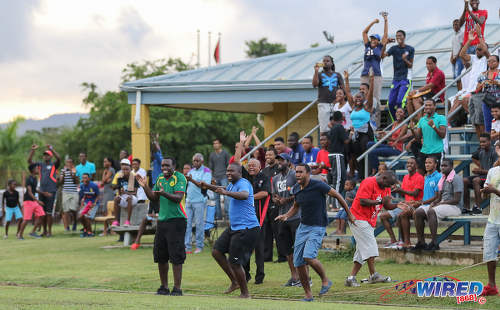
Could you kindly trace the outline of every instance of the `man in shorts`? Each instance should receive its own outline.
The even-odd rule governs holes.
[[[94,237],[94,234],[92,232],[92,221],[95,217],[98,209],[98,205],[99,189],[95,183],[90,180],[90,174],[86,172],[82,174],[82,183],[80,186],[79,199],[81,202],[81,209],[79,219],[83,226],[83,231],[80,237]]]
[[[322,284],[319,294],[320,297],[328,292],[332,285],[321,263],[317,258],[318,252],[321,247],[323,238],[325,236],[328,219],[326,208],[326,195],[337,199],[348,215],[349,220],[354,222],[354,218],[349,209],[347,204],[340,194],[324,182],[316,180],[310,179],[310,167],[306,164],[300,163],[295,168],[295,174],[298,182],[292,187],[292,194],[296,198],[292,208],[285,214],[278,216],[276,220],[286,221],[287,219],[291,218],[300,211],[300,224],[297,230],[295,239],[293,257],[294,265],[298,270],[300,281],[304,290],[305,294],[303,301],[313,301],[313,297],[309,281],[309,276],[307,270],[309,264],[321,278]]]
[[[76,229],[76,225],[77,213],[79,206],[79,197],[78,193],[77,188],[80,182],[79,178],[76,174],[76,170],[74,166],[72,158],[66,158],[65,165],[61,172],[59,176],[59,184],[62,184],[63,223],[66,232],[70,230],[69,226],[73,220],[74,221],[73,230],[74,232]]]
[[[464,178],[464,208],[462,212],[465,214],[469,213],[474,214],[482,214],[482,211],[480,207],[482,200],[480,191],[484,184],[489,169],[491,169],[498,158],[494,148],[491,145],[490,133],[481,133],[479,141],[479,149],[472,154],[472,160],[476,167],[472,168],[473,175]],[[471,187],[474,191],[475,204],[471,211],[470,205],[471,204],[470,191]]]
[[[463,182],[463,178],[453,170],[453,160],[446,158],[441,161],[441,170],[442,176],[438,184],[439,190],[438,198],[429,205],[420,207],[415,211],[415,224],[417,233],[418,241],[414,248],[415,251],[423,250],[432,251],[440,250],[437,240],[437,233],[438,221],[448,216],[459,216],[462,211],[462,197],[464,189]],[[427,245],[425,244],[424,227],[426,219],[431,233],[432,241]]]
[[[46,215],[42,206],[43,202],[42,202],[36,197],[37,189],[37,182],[38,184],[37,176],[39,172],[38,165],[33,163],[34,164],[30,164],[29,169],[30,175],[26,179],[25,185],[26,191],[24,195],[23,208],[24,213],[23,217],[23,221],[20,228],[17,238],[24,241],[23,234],[24,230],[29,221],[31,221],[34,213],[35,217],[35,224],[30,235],[35,238],[42,238],[35,231],[41,224],[41,218]]]
[[[176,163],[174,158],[170,157],[165,157],[161,163],[162,172],[158,177],[152,190],[148,185],[146,179],[136,174],[136,179],[144,190],[148,198],[152,201],[159,201],[160,208],[158,216],[157,228],[154,241],[154,260],[158,267],[161,285],[157,292],[158,295],[182,296],[181,284],[182,276],[182,266],[186,257],[186,253],[184,243],[184,239],[187,225],[185,205],[186,179],[183,174],[175,170]],[[168,287],[168,262],[170,261],[172,265],[174,280],[174,287],[171,293]]]
[[[385,277],[376,272],[375,267],[375,257],[379,256],[378,248],[374,233],[374,227],[376,226],[377,216],[382,207],[388,210],[392,210],[396,208],[405,208],[402,206],[391,203],[391,187],[396,183],[396,179],[392,171],[384,171],[373,177],[368,177],[362,181],[350,210],[355,219],[354,223],[349,223],[350,229],[356,242],[356,249],[353,259],[354,264],[350,275],[345,279],[345,286],[358,287],[361,285],[356,281],[356,276],[364,263],[367,263],[370,275],[368,279],[368,283],[382,283],[391,281],[390,277]]]
[[[273,178],[272,186],[273,190],[273,202],[279,209],[279,215],[286,214],[294,204],[294,198],[291,192],[292,187],[296,184],[295,170],[290,169],[291,163],[291,158],[287,153],[283,153],[277,156],[279,173]],[[292,286],[296,286],[300,284],[299,277],[296,269],[293,264],[293,247],[295,239],[296,231],[300,223],[300,213],[299,213],[279,223],[279,229],[277,245],[279,249],[278,251],[286,256],[290,270],[291,278],[283,285],[287,287]]]
[[[54,204],[56,198],[57,186],[57,170],[60,165],[61,158],[51,145],[47,145],[46,149],[43,153],[43,161],[36,163],[40,172],[40,200],[43,204],[45,216],[41,219],[43,227],[43,231],[42,236],[48,237],[52,237],[52,231]],[[32,158],[35,152],[38,148],[39,145],[33,144],[28,157],[27,161],[29,165],[33,164]],[[53,157],[57,158],[55,162],[50,159]]]
[[[490,211],[487,224],[484,232],[483,255],[483,261],[487,263],[488,279],[488,284],[484,287],[482,295],[485,296],[494,295],[498,295],[498,291],[495,280],[495,275],[498,253],[498,248],[500,244],[500,166],[497,166],[490,169],[488,172],[484,188],[480,191],[486,195],[490,194]],[[497,153],[500,153],[500,144],[496,144],[495,148]]]
[[[118,189],[119,195],[115,197],[114,202],[114,210],[115,220],[112,224],[112,226],[119,226],[120,214],[120,208],[127,208],[127,219],[124,224],[124,226],[129,226],[133,208],[137,205],[138,199],[136,195],[139,185],[134,177],[134,175],[131,171],[131,162],[125,158],[120,161],[121,167],[121,172],[117,174],[112,184],[115,189]]]
[[[230,226],[222,233],[215,243],[213,248],[212,255],[216,261],[226,274],[232,283],[225,292],[226,295],[239,288],[240,290],[240,298],[250,298],[247,286],[246,276],[243,266],[247,265],[250,259],[252,252],[256,245],[260,230],[260,226],[256,214],[254,207],[254,196],[252,184],[242,176],[242,168],[239,163],[233,162],[228,165],[226,173],[227,178],[230,183],[226,189],[221,186],[217,186],[201,182],[201,184],[195,184],[231,198],[230,202],[229,211]],[[229,253],[229,258],[226,257],[225,253]]]

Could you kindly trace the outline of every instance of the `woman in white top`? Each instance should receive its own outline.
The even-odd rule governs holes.
[[[349,131],[352,125],[352,122],[350,116],[352,109],[352,108],[351,104],[352,100],[347,100],[347,97],[344,90],[340,87],[336,92],[336,97],[333,109],[333,112],[338,111],[340,111],[343,115],[344,119],[342,124],[344,128],[347,131]]]

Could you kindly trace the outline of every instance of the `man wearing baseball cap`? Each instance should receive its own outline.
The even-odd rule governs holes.
[[[39,200],[43,203],[43,207],[45,214],[41,219],[43,226],[43,232],[42,236],[48,237],[52,237],[52,227],[54,211],[54,205],[57,189],[57,170],[60,164],[60,156],[51,145],[47,145],[46,149],[43,153],[43,161],[39,162],[33,163],[32,159],[35,152],[39,146],[33,143],[27,161],[29,165],[36,164],[38,167],[40,174],[40,194]],[[52,157],[56,158],[55,162],[50,161]]]
[[[131,163],[129,159],[123,158],[120,162],[121,168],[120,172],[116,174],[115,178],[112,183],[112,188],[119,190],[119,195],[115,197],[114,202],[114,213],[115,219],[112,224],[112,226],[119,226],[121,208],[126,208],[127,212],[127,219],[124,224],[124,226],[129,226],[133,208],[137,205],[138,200],[136,195],[139,185],[131,169]]]
[[[295,172],[290,168],[291,164],[291,156],[286,153],[281,153],[276,157],[278,162],[278,169],[279,173],[272,179],[272,190],[273,194],[272,198],[274,203],[279,209],[279,216],[287,213],[293,205],[294,201],[294,197],[291,193],[291,189],[296,183]],[[291,277],[283,286],[296,286],[300,284],[299,277],[296,269],[293,265],[293,248],[296,231],[300,223],[300,212],[285,221],[279,222],[278,231],[277,246],[279,252],[286,256],[290,270]]]
[[[373,72],[374,78],[373,95],[376,100],[374,102],[375,120],[377,127],[380,125],[380,105],[379,107],[381,93],[382,83],[381,58],[384,47],[387,42],[388,23],[387,19],[387,15],[384,14],[384,34],[382,39],[378,34],[367,35],[369,31],[374,24],[379,23],[379,19],[376,19],[369,24],[364,30],[362,34],[363,40],[365,46],[364,59],[364,66],[361,75],[361,83],[369,84],[369,79],[370,71]]]

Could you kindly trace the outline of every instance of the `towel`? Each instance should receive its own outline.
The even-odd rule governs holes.
[[[447,177],[443,174],[439,182],[438,183],[438,189],[441,191],[443,187],[445,180],[451,183],[453,180],[456,174],[454,170],[452,168],[452,170],[448,175]]]

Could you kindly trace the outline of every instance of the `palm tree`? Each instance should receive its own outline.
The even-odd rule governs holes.
[[[8,179],[13,177],[15,173],[26,169],[26,162],[27,154],[33,141],[32,140],[32,136],[28,134],[22,136],[18,136],[17,132],[20,122],[21,124],[24,120],[21,116],[15,119],[4,128],[0,128],[0,169],[4,171],[3,175]]]

